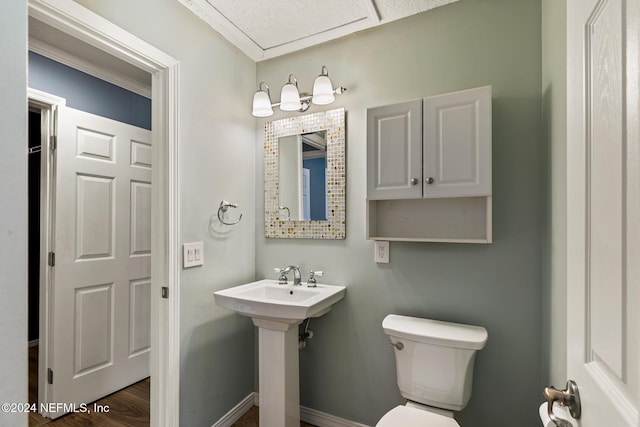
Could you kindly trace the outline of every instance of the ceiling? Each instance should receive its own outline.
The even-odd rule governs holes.
[[[359,31],[419,13],[454,2],[459,0],[267,0],[178,0],[224,37],[256,62],[275,57],[341,37]]]

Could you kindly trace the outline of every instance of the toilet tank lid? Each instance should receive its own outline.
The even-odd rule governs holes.
[[[487,331],[484,327],[420,318],[391,314],[386,316],[382,323],[382,327],[387,335],[436,345],[477,350],[484,348],[488,337]]]

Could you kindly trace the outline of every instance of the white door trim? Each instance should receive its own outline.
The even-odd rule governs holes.
[[[152,180],[152,301],[151,344],[153,349],[151,360],[151,426],[179,426],[179,358],[180,354],[179,299],[179,205],[178,169],[179,83],[178,77],[179,63],[175,59],[71,0],[28,0],[29,15],[152,74],[152,138],[154,142]],[[169,299],[161,299],[161,290],[163,286],[168,288]]]
[[[27,88],[28,103],[29,107],[39,108],[42,116],[41,143],[41,187],[40,204],[41,208],[40,221],[41,234],[40,239],[39,318],[39,322],[38,377],[38,402],[49,402],[49,390],[46,371],[50,366],[49,352],[50,334],[50,305],[49,296],[50,270],[48,266],[48,254],[52,246],[52,213],[51,200],[53,193],[52,188],[50,139],[55,133],[54,126],[57,126],[56,114],[58,108],[66,105],[66,100],[31,88]],[[48,416],[47,411],[39,411],[41,415]]]
[[[27,95],[30,102],[44,108],[48,108],[54,106],[66,106],[66,99],[41,91],[29,87],[27,90]]]

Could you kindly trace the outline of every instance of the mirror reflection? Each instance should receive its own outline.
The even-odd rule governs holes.
[[[327,143],[326,130],[295,135],[281,136],[278,140],[279,162],[278,166],[279,176],[279,194],[278,219],[282,221],[292,221],[327,220],[327,184],[326,180],[327,156]]]

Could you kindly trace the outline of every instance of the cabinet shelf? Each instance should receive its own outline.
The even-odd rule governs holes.
[[[485,244],[492,243],[492,199],[490,195],[485,197],[445,198],[385,200],[367,200],[367,239],[374,240],[426,242],[467,243]]]

